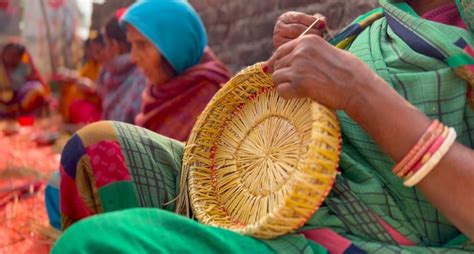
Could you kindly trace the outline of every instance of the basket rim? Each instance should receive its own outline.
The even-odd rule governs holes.
[[[228,85],[237,79],[246,74],[246,71],[252,70],[264,75],[271,80],[271,76],[263,71],[263,64],[260,63],[249,67],[240,72],[229,81],[212,99],[198,119],[192,131],[185,148],[183,164],[183,169],[190,172],[187,175],[189,198],[191,202],[191,207],[197,219],[211,225],[223,227],[222,225],[213,221],[213,217],[201,209],[196,207],[196,200],[200,193],[192,193],[196,188],[192,178],[192,167],[197,165],[193,165],[193,151],[202,144],[198,144],[194,143],[198,138],[201,132],[205,130],[200,128],[213,116],[214,112],[225,99],[229,96],[234,96],[235,89],[241,89],[242,85],[239,87]],[[311,105],[312,128],[311,131],[311,144],[315,143],[319,137],[314,129],[322,127],[317,123],[317,119],[325,114],[330,121],[334,128],[335,138],[337,142],[335,161],[332,161],[334,169],[330,173],[331,180],[325,184],[326,187],[323,194],[320,194],[320,199],[315,203],[310,212],[307,212],[306,216],[294,225],[290,229],[286,229],[284,233],[288,233],[300,227],[316,212],[329,193],[334,183],[337,172],[339,161],[341,146],[341,140],[340,129],[337,117],[334,112],[317,103],[307,100]],[[281,215],[271,213],[262,218],[255,223],[243,225],[236,224],[234,228],[229,226],[224,227],[230,229],[242,234],[246,234],[261,238],[272,238],[278,235],[263,233],[260,231],[271,230],[265,227]],[[318,147],[309,145],[307,152],[303,156],[314,153],[318,153]],[[282,207],[274,208],[280,210],[290,206],[286,204],[292,199],[287,197]],[[266,86],[262,87],[264,93],[275,90],[272,83],[272,87]],[[259,95],[249,93],[247,97],[241,97],[241,99],[248,99]],[[303,167],[307,168],[311,168],[311,164],[308,160]],[[218,130],[219,134],[217,140],[222,137],[222,130]],[[319,114],[314,110],[324,112]],[[297,165],[300,166],[300,161]]]

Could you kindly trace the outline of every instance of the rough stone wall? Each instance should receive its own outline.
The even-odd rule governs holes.
[[[359,15],[377,6],[377,0],[189,0],[200,14],[206,26],[209,38],[209,44],[218,55],[233,71],[237,71],[243,67],[267,59],[273,50],[272,43],[273,28],[278,16],[287,11],[299,11],[311,14],[319,12],[328,17],[329,27],[334,30],[339,30]]]
[[[95,30],[100,31],[101,28],[107,21],[115,12],[117,10],[121,8],[126,7],[135,2],[135,0],[109,0],[102,4],[94,4],[93,9],[92,22],[91,29]]]

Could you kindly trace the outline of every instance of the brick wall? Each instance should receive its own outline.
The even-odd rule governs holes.
[[[328,19],[329,27],[335,30],[337,30],[343,27],[357,16],[375,7],[377,0],[189,0],[200,14],[206,26],[209,38],[209,44],[218,55],[233,71],[237,71],[243,67],[267,59],[270,55],[272,51],[272,38],[273,28],[278,16],[287,11],[300,11],[311,14],[318,12],[324,14]]]

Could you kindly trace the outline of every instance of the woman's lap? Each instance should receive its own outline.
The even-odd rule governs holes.
[[[36,81],[29,81],[24,84],[17,90],[12,93],[11,98],[2,100],[0,98],[0,118],[9,117],[13,117],[19,113],[20,115],[27,114],[31,114],[47,104],[47,93],[45,88],[40,82]]]
[[[92,124],[79,131],[70,140],[64,149],[61,160],[60,199],[62,226],[65,231],[52,252],[60,253],[119,252],[119,253],[138,252],[182,253],[187,252],[210,253],[273,253],[277,250],[307,253],[326,253],[325,249],[301,236],[286,238],[282,240],[262,241],[225,230],[203,225],[193,220],[171,213],[175,208],[175,201],[179,188],[179,181],[183,149],[183,144],[139,127],[124,123],[104,121]],[[95,234],[86,234],[92,230]]]
[[[71,102],[68,106],[67,110],[68,120],[72,123],[92,123],[100,120],[102,114],[101,110],[100,105],[85,99],[78,99],[80,100],[75,100]]]
[[[158,252],[162,253],[173,252],[200,252],[204,253],[223,252],[256,252],[269,253],[275,250],[279,252],[288,250],[292,252],[325,253],[324,248],[309,240],[294,235],[270,241],[261,241],[224,230],[205,226],[194,221],[165,211],[174,211],[175,206],[174,201],[178,193],[183,146],[180,142],[169,139],[142,128],[123,123],[105,121],[92,124],[78,132],[66,145],[61,162],[61,213],[63,230],[76,223],[63,234],[54,250],[62,253],[75,252]],[[108,213],[77,222],[86,217],[105,212]],[[130,209],[142,207],[160,209]],[[96,234],[87,234],[92,228]],[[422,246],[416,249],[426,253]]]
[[[159,209],[141,208],[109,213],[92,217],[79,222],[69,229],[65,231],[53,248],[52,253],[276,253],[266,243],[247,236],[243,236],[230,231],[203,225],[195,221],[173,213]],[[87,234],[92,230],[94,234]]]
[[[36,81],[29,81],[24,84],[18,91],[16,100],[19,102],[23,111],[28,112],[32,111],[36,109],[44,104],[46,99],[46,91],[44,87],[40,82]]]
[[[164,137],[145,129],[124,123],[105,121],[89,125],[73,136],[64,149],[61,161],[61,213],[63,228],[66,228],[76,221],[95,214],[137,207],[153,207],[174,210],[174,200],[178,192],[178,183],[183,147],[182,143]]]

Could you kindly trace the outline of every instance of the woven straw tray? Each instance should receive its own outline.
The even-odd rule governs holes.
[[[319,104],[306,99],[296,99],[286,100],[278,96],[270,75],[262,71],[262,64],[257,64],[243,70],[231,79],[214,97],[198,119],[186,145],[183,166],[183,177],[187,185],[187,192],[194,216],[202,223],[228,229],[243,234],[263,239],[271,239],[294,231],[304,224],[319,207],[329,192],[336,177],[340,150],[340,133],[338,120],[334,112]]]

